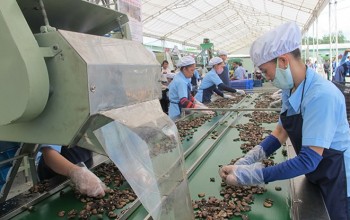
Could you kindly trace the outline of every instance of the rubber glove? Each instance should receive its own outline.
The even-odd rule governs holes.
[[[208,107],[202,103],[197,100],[195,100],[194,104],[195,102],[194,108],[205,109],[209,108]],[[211,115],[216,114],[212,111],[201,111],[201,112],[206,114]]]
[[[245,95],[246,94],[244,90],[236,89],[236,92],[240,94],[241,95]]]
[[[223,97],[229,99],[235,99],[233,96],[226,94],[225,93]]]
[[[231,165],[223,166],[219,171],[219,173],[222,179],[229,185],[239,186],[248,185],[256,185],[263,184],[264,182],[263,174],[262,170],[265,166],[261,163],[253,163],[255,164],[247,165]]]
[[[69,171],[68,175],[78,191],[83,194],[85,194],[92,197],[98,197],[103,196],[105,195],[105,191],[107,188],[105,184],[94,174],[88,169],[85,167],[78,167],[77,165],[77,167]]]
[[[278,139],[272,135],[268,135],[259,145],[257,145],[252,149],[242,158],[236,161],[235,165],[249,165],[267,158],[269,156],[281,146],[281,145]]]
[[[278,100],[271,102],[269,105],[270,108],[280,108],[282,105],[282,99],[278,99]]]

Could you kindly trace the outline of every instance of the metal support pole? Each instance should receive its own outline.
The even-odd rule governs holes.
[[[331,27],[332,23],[331,19],[332,13],[332,8],[333,0],[330,0],[329,3],[329,20],[328,18],[329,24],[329,43],[330,45],[329,50],[330,66],[330,70],[333,76],[334,73],[333,72],[333,62],[332,45],[332,38]],[[337,62],[337,58],[336,56],[335,62]]]
[[[337,20],[337,1],[335,1],[334,6],[334,14],[335,30],[335,36],[336,46],[335,44],[336,48],[336,56],[338,57],[339,52],[338,51],[338,35]],[[337,59],[337,63],[339,62]]]
[[[315,59],[316,57],[316,62],[317,60],[317,56],[315,54],[315,24],[314,22],[312,28],[313,26],[313,33],[312,44],[313,48],[312,46],[313,49],[312,52],[313,50],[312,54],[314,55],[312,55]]]
[[[39,0],[39,2],[41,9],[42,14],[44,18],[45,27],[46,26],[50,26],[49,24],[49,20],[48,20],[46,11],[44,5],[43,0]]]
[[[307,37],[305,32],[304,37],[304,63],[306,63],[307,56],[306,58],[307,55],[306,52],[307,47],[306,44],[306,37]]]

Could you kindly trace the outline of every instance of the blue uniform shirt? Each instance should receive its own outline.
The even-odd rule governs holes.
[[[242,80],[245,79],[245,70],[242,66],[238,66],[234,72],[234,78],[238,80]]]
[[[175,75],[172,81],[168,86],[169,92],[170,107],[169,108],[169,117],[173,119],[174,118],[178,116],[180,116],[181,112],[179,107],[179,103],[182,98],[189,98],[188,95],[192,88],[191,87],[191,78],[186,78],[182,72],[179,72],[179,73]]]
[[[202,81],[201,85],[199,87],[197,94],[195,95],[195,99],[201,102],[203,102],[203,90],[207,89],[213,86],[213,85],[217,86],[222,83],[223,83],[222,81],[214,69],[211,69],[205,76]]]
[[[303,119],[302,136],[302,146],[315,146],[329,149],[329,148],[344,152],[344,156],[347,182],[347,188],[348,198],[350,195],[350,135],[349,124],[347,120],[346,108],[344,96],[334,84],[324,79],[311,68],[307,68],[306,79],[298,87],[295,92],[291,95],[289,90],[283,90],[282,95],[282,112],[287,111],[287,116],[293,115],[300,112],[300,104],[302,96],[303,84],[304,82],[305,84],[303,100],[301,104],[301,111]],[[280,120],[278,124],[282,124]]]

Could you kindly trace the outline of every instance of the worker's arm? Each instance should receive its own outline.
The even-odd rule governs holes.
[[[72,170],[76,169],[77,166],[69,161],[58,152],[55,150],[49,147],[42,147],[41,151],[43,155],[43,158],[45,162],[45,164],[55,172],[58,174],[68,177],[69,171]]]
[[[193,108],[195,107],[194,100],[190,99],[192,98],[189,99],[185,97],[184,97],[180,99],[180,103],[179,103],[182,108]]]
[[[256,163],[248,165],[231,165],[223,167],[219,172],[221,177],[230,185],[254,185],[261,184],[278,180],[288,179],[312,172],[317,168],[323,157],[319,154],[322,154],[323,150],[318,147],[303,147],[297,156],[284,162],[277,164],[277,165],[264,168],[261,163]]]
[[[234,93],[237,92],[236,89],[229,87],[222,83],[218,85],[218,87],[221,91],[222,90]]]
[[[224,93],[219,90],[219,89],[216,88],[212,91],[214,92],[218,95],[222,97],[224,97]]]
[[[218,85],[218,87],[219,89],[234,93],[238,93],[242,95],[246,94],[245,93],[245,92],[244,90],[236,89],[230,87],[225,85],[222,83]]]
[[[72,163],[55,150],[49,147],[42,147],[41,152],[42,150],[43,157],[45,161],[45,164],[55,172],[59,174],[70,178],[79,192],[86,195],[94,197],[99,196],[104,196],[106,187],[102,181],[95,175],[85,167],[80,167]]]
[[[260,161],[267,158],[268,157],[274,152],[281,147],[281,143],[284,143],[288,137],[287,133],[284,129],[280,124],[278,124],[273,132],[268,136],[258,145],[257,145],[251,150],[242,158],[236,161],[235,165],[249,165]]]

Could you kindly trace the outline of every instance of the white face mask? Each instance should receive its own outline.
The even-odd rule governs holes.
[[[289,63],[286,70],[283,69],[278,67],[278,59],[277,62],[275,77],[272,83],[273,83],[274,86],[281,89],[289,89],[293,88],[294,84],[293,79],[290,68]]]

